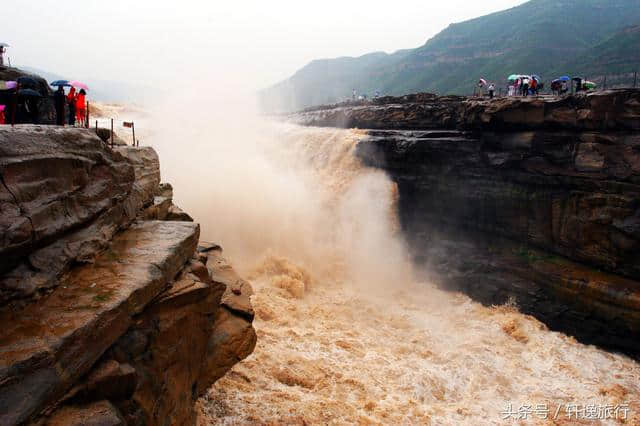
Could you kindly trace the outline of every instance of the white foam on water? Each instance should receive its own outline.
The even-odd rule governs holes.
[[[429,283],[415,282],[395,216],[396,189],[383,172],[363,167],[353,153],[363,131],[309,128],[278,124],[268,126],[255,146],[244,161],[251,166],[237,173],[238,163],[233,158],[217,172],[211,168],[206,203],[195,206],[205,234],[223,243],[228,255],[253,283],[258,341],[255,352],[214,385],[199,404],[199,424],[414,424],[459,425],[513,424],[513,420],[502,417],[510,402],[513,407],[547,405],[550,416],[545,420],[531,414],[525,424],[577,424],[566,416],[567,404],[589,405],[629,404],[628,424],[640,424],[640,365],[629,358],[579,343],[560,333],[551,332],[536,319],[520,314],[514,306],[485,307],[460,294],[441,291]],[[584,424],[620,424],[615,419]],[[550,420],[560,407],[555,423]]]

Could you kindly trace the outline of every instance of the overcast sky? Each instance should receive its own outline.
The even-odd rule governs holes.
[[[27,65],[81,80],[99,79],[121,81],[156,86],[197,73],[225,84],[232,79],[250,90],[265,87],[289,76],[313,59],[342,56],[356,56],[375,51],[391,52],[400,49],[417,47],[450,24],[522,4],[524,0],[484,0],[479,2],[467,0],[385,0],[248,1],[244,0],[223,1],[95,0],[32,0],[18,3],[12,8],[4,8],[0,40],[11,44],[9,55],[14,65]]]

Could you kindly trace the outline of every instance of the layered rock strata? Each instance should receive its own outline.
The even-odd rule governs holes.
[[[357,154],[366,165],[385,169],[398,186],[398,207],[403,230],[416,259],[425,264],[430,278],[450,288],[463,290],[486,303],[516,302],[522,311],[533,314],[555,329],[566,331],[586,341],[640,356],[640,154],[640,90],[615,90],[560,98],[451,99],[423,96],[421,100],[401,102],[397,99],[374,105],[343,106],[306,111],[289,117],[295,122],[310,125],[372,128],[367,137],[358,144]]]
[[[251,324],[250,285],[241,279],[221,256],[219,245],[199,245],[199,226],[185,213],[176,216],[171,185],[160,184],[159,160],[152,148],[108,147],[92,131],[54,127],[20,126],[0,128],[0,226],[2,230],[0,280],[2,330],[0,334],[0,424],[194,424],[194,402],[211,384],[254,349],[256,336]]]

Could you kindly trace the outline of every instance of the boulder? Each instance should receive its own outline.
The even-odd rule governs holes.
[[[135,391],[137,384],[137,373],[131,365],[127,364],[121,364],[111,358],[100,363],[90,372],[82,384],[71,391],[71,395],[64,399],[71,399],[74,401],[85,401],[114,400],[116,401],[129,399]]]
[[[124,426],[127,424],[124,419],[115,406],[108,401],[104,400],[86,405],[78,406],[66,406],[55,412],[46,422],[46,426]]]
[[[117,403],[126,419],[146,424],[194,424],[196,416],[193,407],[198,398],[218,379],[234,365],[252,352],[256,341],[255,332],[247,315],[237,315],[226,308],[222,298],[227,291],[226,285],[219,281],[211,280],[208,269],[198,261],[192,261],[171,286],[166,290],[136,318],[133,326],[113,347],[106,356],[133,365],[140,378],[137,388],[129,403]],[[226,273],[238,277],[228,263]],[[245,310],[251,310],[250,306],[244,306]],[[249,286],[245,294],[250,294]]]
[[[180,221],[193,222],[193,218],[188,214],[175,205],[171,205],[169,208],[168,213],[166,218],[167,220]]]
[[[0,128],[0,231],[0,254],[3,258],[0,268],[0,303],[5,304],[10,300],[31,297],[39,291],[57,286],[59,278],[71,263],[90,261],[98,250],[104,249],[116,231],[129,225],[147,198],[135,182],[136,170],[126,158],[106,148],[98,138],[88,130],[80,129],[24,125]]]
[[[73,269],[52,293],[18,311],[5,311],[0,317],[5,326],[0,333],[0,424],[14,424],[24,422],[61,397],[95,362],[132,325],[132,317],[141,313],[146,305],[163,291],[194,253],[199,235],[199,225],[183,222],[151,222],[138,224],[117,236],[107,251],[100,254],[93,264]]]

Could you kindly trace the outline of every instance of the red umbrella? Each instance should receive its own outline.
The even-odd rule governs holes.
[[[89,89],[88,85],[85,84],[75,80],[68,83],[74,87],[83,89],[87,91],[89,90]]]

